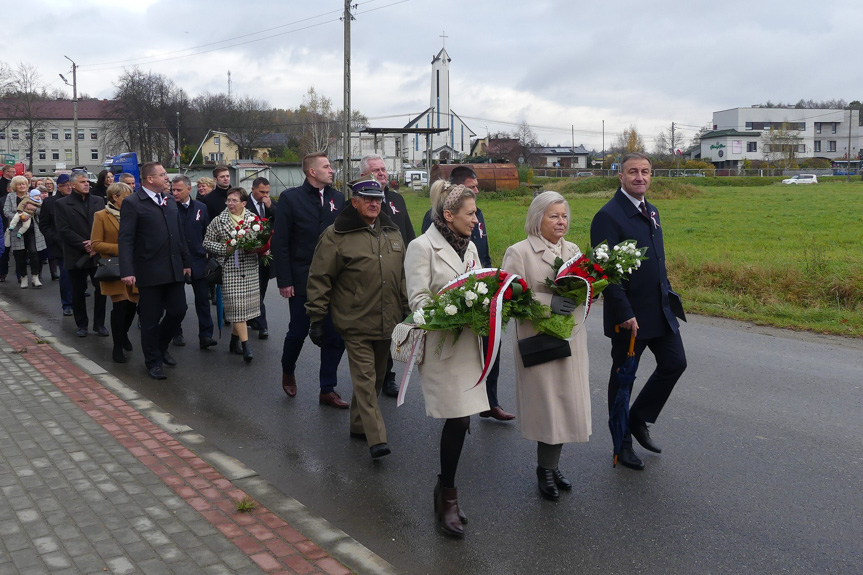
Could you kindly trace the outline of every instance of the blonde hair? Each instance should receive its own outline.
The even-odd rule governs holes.
[[[208,177],[202,177],[197,180],[196,185],[199,184],[203,184],[210,188],[211,190],[215,188],[215,182],[212,178]]]
[[[109,185],[106,191],[106,196],[109,201],[113,201],[117,197],[125,197],[132,194],[133,192],[132,188],[126,184],[121,182],[116,182]]]
[[[542,191],[532,201],[528,210],[524,229],[526,234],[541,237],[541,225],[543,217],[550,206],[556,205],[562,203],[566,206],[567,218],[568,223],[571,219],[570,208],[568,202],[562,195],[557,192],[551,191]]]

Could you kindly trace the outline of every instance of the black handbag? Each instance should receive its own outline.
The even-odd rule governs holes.
[[[522,357],[524,367],[530,367],[553,361],[559,359],[571,356],[571,349],[569,341],[561,339],[542,333],[528,338],[518,340],[519,351]]]
[[[215,285],[222,284],[222,266],[216,257],[210,257],[205,267],[204,274],[205,279],[211,284]]]
[[[111,257],[107,258],[100,258],[97,264],[97,268],[93,276],[95,280],[108,282],[113,281],[119,281],[121,278],[119,261],[119,257]]]

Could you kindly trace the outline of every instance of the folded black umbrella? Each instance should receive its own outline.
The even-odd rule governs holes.
[[[616,395],[609,411],[609,426],[613,441],[613,466],[616,466],[620,449],[629,426],[629,409],[631,393],[635,379],[638,363],[634,353],[635,337],[635,332],[632,332],[627,358],[615,374],[618,386]]]

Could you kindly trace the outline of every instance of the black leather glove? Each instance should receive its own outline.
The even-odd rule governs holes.
[[[553,295],[551,302],[551,308],[553,313],[561,315],[569,315],[576,309],[577,305],[574,300],[557,295]]]
[[[323,320],[319,320],[321,321],[312,322],[309,329],[309,336],[312,342],[318,347],[322,347],[324,340],[324,324]]]

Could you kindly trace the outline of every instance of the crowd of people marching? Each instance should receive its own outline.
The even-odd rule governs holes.
[[[307,338],[320,348],[319,404],[350,411],[349,437],[367,442],[373,460],[391,454],[378,397],[399,395],[391,353],[392,331],[407,318],[416,318],[456,277],[492,267],[485,221],[478,204],[478,176],[468,165],[454,168],[449,179],[434,182],[430,190],[431,205],[417,237],[402,197],[391,187],[383,158],[364,156],[349,199],[333,187],[334,172],[325,153],[303,158],[304,183],[271,200],[268,180],[255,178],[250,191],[231,186],[229,169],[219,165],[211,178],[200,178],[193,198],[191,180],[181,175],[171,178],[158,162],[142,165],[138,183],[133,175],[102,172],[92,187],[85,171],[51,178],[15,175],[13,166],[4,170],[0,185],[5,235],[0,270],[0,282],[10,278],[11,260],[20,289],[41,289],[44,264],[59,284],[61,314],[74,317],[77,336],[113,337],[112,360],[124,364],[139,344],[149,378],[167,380],[163,365],[176,366],[169,345],[187,345],[181,325],[187,310],[187,284],[193,296],[200,350],[216,347],[212,303],[217,299],[232,330],[227,352],[254,360],[250,332],[269,338],[265,298],[272,277],[291,312],[281,358],[282,388],[290,399],[308,386],[295,375],[296,362]],[[582,249],[564,238],[569,231],[570,207],[563,195],[549,191],[536,194],[526,213],[525,239],[507,248],[500,268],[521,278],[537,300],[557,315],[580,318],[565,352],[535,363],[522,360],[519,341],[539,335],[530,320],[514,321],[516,414],[506,412],[497,399],[500,354],[487,353],[496,340],[466,332],[455,338],[444,331],[425,331],[419,377],[427,416],[441,420],[440,471],[433,492],[436,523],[448,536],[463,537],[467,519],[459,504],[455,476],[472,415],[517,423],[523,436],[537,445],[537,482],[540,495],[554,501],[573,486],[558,466],[564,443],[587,442],[592,432],[586,331],[583,327],[584,303],[552,292],[546,281],[553,263],[579,256]],[[632,153],[621,160],[620,186],[611,200],[594,216],[590,234],[593,245],[634,240],[651,255],[627,280],[604,291],[604,332],[611,340],[610,407],[620,387],[618,371],[631,353],[636,362],[646,347],[656,356],[657,366],[630,408],[627,428],[616,454],[621,465],[638,471],[645,466],[632,447],[632,438],[649,451],[660,452],[646,425],[655,423],[686,363],[665,266],[659,210],[645,199],[652,173],[649,157]],[[236,241],[243,222],[265,220],[274,233],[265,246],[247,250]],[[348,403],[337,390],[337,369],[347,351],[353,393]],[[129,331],[137,318],[141,341],[134,344]],[[109,331],[106,320],[107,297],[111,302]]]

